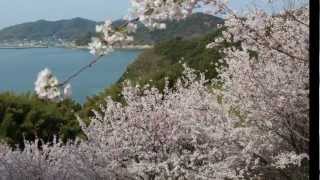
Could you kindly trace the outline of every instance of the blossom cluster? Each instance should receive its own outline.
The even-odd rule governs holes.
[[[165,20],[180,20],[185,18],[192,14],[194,11],[196,9],[203,6],[207,7],[211,7],[210,9],[210,13],[216,13],[224,11],[223,7],[227,4],[227,0],[131,0],[131,16],[139,18],[139,19],[143,24],[152,29],[162,29],[166,28]]]
[[[112,25],[112,21],[108,20],[103,24],[99,25],[96,26],[96,33],[100,34],[98,35],[100,36],[92,38],[92,42],[90,43],[89,44],[90,53],[97,56],[101,56],[109,53],[113,51],[114,46],[120,46],[129,43],[133,41],[133,37],[128,35],[128,34],[133,32],[137,29],[137,25],[129,21],[129,22],[120,27],[114,28]]]
[[[302,154],[298,155],[293,152],[287,152],[285,153],[279,154],[279,155],[275,157],[275,163],[273,165],[278,168],[283,169],[284,169],[291,165],[296,165],[300,166],[301,164],[301,160],[305,158],[307,159],[309,158],[307,154]]]
[[[241,18],[233,16],[226,20],[225,25],[227,29],[223,34],[225,41],[241,43],[241,49],[231,48],[223,50],[226,55],[224,60],[228,63],[228,68],[221,71],[220,77],[224,84],[224,89],[230,93],[224,96],[226,103],[232,103],[246,118],[246,123],[254,126],[258,126],[261,130],[268,132],[270,137],[275,135],[280,136],[284,143],[294,148],[296,152],[308,152],[309,132],[309,88],[309,7],[302,7],[297,9],[282,12],[276,15],[271,16],[261,11],[255,11]],[[300,148],[296,148],[298,142]]]
[[[37,79],[35,83],[35,91],[38,97],[41,99],[56,101],[59,101],[63,99],[63,98],[67,98],[71,96],[71,85],[69,84],[65,85],[65,86],[62,93],[61,91],[62,91],[58,80],[52,73],[48,68],[46,68],[40,72],[39,73]]]

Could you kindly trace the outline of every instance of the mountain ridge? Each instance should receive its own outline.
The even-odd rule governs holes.
[[[74,17],[76,18],[50,21],[42,19],[35,21],[23,23],[7,27],[0,30],[0,42],[27,41],[52,41],[61,39],[65,41],[73,41],[80,45],[85,45],[90,41],[91,37],[95,35],[95,26],[102,23],[79,17]],[[142,24],[138,22],[138,28],[137,33],[133,34],[136,45],[149,44],[155,44],[161,41],[179,37],[179,38],[188,39],[201,35],[206,34],[209,32],[219,24],[223,23],[223,19],[213,16],[201,13],[196,13],[191,16],[181,21],[167,21],[167,28],[164,30],[159,30],[151,31]],[[125,20],[119,19],[112,22],[116,26],[122,23],[120,22],[125,22]]]
[[[35,21],[23,23],[7,27],[0,30],[0,41],[6,41],[25,40],[23,39],[30,40],[43,40],[52,38],[56,37],[57,39],[59,38],[67,40],[73,40],[82,37],[82,34],[93,30],[97,22],[84,18],[76,17],[77,18],[58,20],[54,21],[50,21],[42,19]]]

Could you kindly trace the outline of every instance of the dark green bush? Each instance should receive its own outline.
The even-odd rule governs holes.
[[[29,93],[25,94],[15,94],[10,92],[0,93],[0,139],[3,139],[13,147],[17,145],[23,148],[23,139],[33,141],[37,137],[42,139],[43,141],[47,142],[52,140],[54,136],[60,137],[65,141],[68,139],[73,139],[82,132],[81,131],[75,115],[81,108],[80,105],[71,100],[65,100],[62,102],[56,103],[39,100],[35,95]]]

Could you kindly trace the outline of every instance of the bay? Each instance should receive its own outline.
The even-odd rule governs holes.
[[[56,48],[35,48],[33,49],[0,49],[0,92],[9,91],[20,93],[33,92],[35,81],[39,72],[46,67],[50,69],[59,80],[62,81],[76,71],[90,62],[95,57],[85,50]],[[81,73],[81,74],[71,81],[73,95],[71,97],[81,104],[85,101],[87,96],[93,95],[101,91],[105,88],[118,80],[124,72],[129,64],[134,61],[141,51],[142,50],[115,50],[114,52],[101,58],[95,65]]]

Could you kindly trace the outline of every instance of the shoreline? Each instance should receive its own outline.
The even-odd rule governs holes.
[[[0,45],[0,49],[27,49],[44,48],[58,48],[73,49],[88,50],[88,46],[29,46],[23,47],[19,46],[15,47],[16,46],[8,47],[1,47]],[[116,47],[113,49],[118,50],[142,50],[154,48],[153,47],[152,45],[127,45],[129,46]]]
[[[118,50],[139,50],[150,49],[154,47],[151,45],[128,45],[126,46],[116,47],[113,49]],[[66,47],[61,47],[63,48],[78,49],[84,50],[88,50],[88,46],[64,46]]]
[[[0,49],[27,49],[42,48],[50,48],[47,46],[29,46],[23,47],[19,46],[15,47],[16,46],[8,47],[1,47],[0,45]]]

